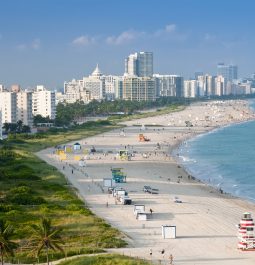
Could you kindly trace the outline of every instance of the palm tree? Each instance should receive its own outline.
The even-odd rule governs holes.
[[[13,234],[14,229],[13,228],[10,224],[6,224],[8,223],[1,219],[0,220],[0,250],[1,264],[3,265],[4,263],[4,256],[13,256],[14,254],[14,250],[17,246],[17,244],[11,241],[10,242],[10,238]]]
[[[36,225],[35,224],[31,225],[32,231],[31,241],[30,241],[33,248],[33,252],[36,253],[37,258],[38,257],[43,249],[47,250],[46,251],[47,263],[49,265],[49,250],[51,249],[54,251],[60,250],[58,251],[64,252],[63,248],[60,246],[64,244],[64,243],[61,238],[60,233],[62,230],[61,228],[53,227],[51,223],[51,220],[46,218],[42,218],[40,224]]]

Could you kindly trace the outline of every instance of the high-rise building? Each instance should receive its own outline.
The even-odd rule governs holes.
[[[84,77],[81,82],[83,89],[90,92],[90,99],[93,100],[93,99],[97,100],[101,100],[105,99],[105,79],[102,73],[99,68],[98,64],[95,69],[89,77]]]
[[[136,52],[138,53],[130,54],[125,60],[125,76],[129,76],[146,77],[152,77],[153,75],[153,53],[151,52]]]
[[[218,77],[220,75],[224,77],[226,82],[231,81],[232,81],[238,78],[238,69],[237,65],[226,65],[223,63],[219,63],[217,66],[217,73]]]
[[[0,107],[0,140],[2,140],[3,139],[2,134],[2,129],[3,125],[2,120],[2,112]]]
[[[6,87],[2,84],[0,84],[0,92],[2,92],[6,91],[5,88]]]
[[[114,100],[116,96],[120,81],[122,81],[123,78],[121,76],[107,75],[106,75],[104,76],[105,80],[105,95],[107,100]]]
[[[226,95],[225,94],[225,87],[226,89],[225,81],[226,81],[224,77],[220,75],[216,77],[215,78],[215,95],[220,96]]]
[[[156,99],[156,91],[155,80],[154,78],[146,77],[124,77],[123,82],[123,99],[129,100],[140,101],[155,101]]]
[[[82,80],[76,80],[74,79],[68,82],[64,82],[64,95],[61,94],[61,93],[56,96],[58,102],[74,103],[77,101],[81,101],[85,102],[85,103],[90,101],[90,92],[84,89]]]
[[[44,117],[48,117],[51,119],[55,119],[56,111],[56,103],[55,92],[53,91],[47,90],[44,86],[40,85],[38,86],[37,86],[35,91],[33,92],[32,97],[32,101],[33,115],[40,115]]]
[[[202,76],[205,74],[203,72],[199,71],[198,71],[194,73],[195,80],[199,79],[198,78],[198,76]]]
[[[187,98],[193,98],[197,97],[198,93],[198,86],[197,82],[199,81],[196,80],[185,80],[184,83],[184,97]]]
[[[208,74],[200,76],[197,77],[198,92],[198,96],[201,97],[207,96],[207,97],[215,95],[215,84],[214,77]]]
[[[17,121],[21,120],[22,121],[24,125],[28,125],[28,126],[32,127],[33,123],[33,119],[32,102],[32,92],[26,91],[21,91],[17,93],[16,92],[17,98]]]
[[[115,80],[115,98],[118,99],[123,99],[123,78],[118,78],[120,79]]]
[[[156,80],[156,93],[157,97],[166,96],[178,97],[182,97],[183,95],[183,77],[176,75],[162,75],[157,74],[153,75]]]
[[[16,93],[8,92],[4,91],[6,92],[0,92],[0,109],[2,112],[2,122],[5,123],[16,123],[17,121],[17,106]]]

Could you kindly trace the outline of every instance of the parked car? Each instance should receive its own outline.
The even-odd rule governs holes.
[[[145,192],[147,192],[151,191],[151,187],[150,186],[146,186],[146,184],[143,188],[144,193]]]
[[[183,200],[179,199],[176,195],[173,199],[175,203],[182,203],[182,201]]]

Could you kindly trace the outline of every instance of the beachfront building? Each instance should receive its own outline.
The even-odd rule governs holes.
[[[2,112],[2,123],[16,123],[17,121],[17,98],[16,93],[5,91],[4,92],[0,92],[0,109]]]
[[[215,94],[215,82],[214,77],[208,74],[200,76],[197,77],[197,82],[198,90],[197,96],[202,97],[206,96],[204,97],[214,96]]]
[[[184,97],[187,98],[193,98],[197,97],[198,93],[198,87],[197,80],[185,80],[184,83]]]
[[[56,111],[56,103],[55,92],[53,91],[47,90],[44,86],[40,85],[38,85],[35,90],[32,94],[32,111],[34,116],[36,115],[40,115],[44,117],[48,117],[51,119],[55,119]]]
[[[24,125],[26,125],[30,127],[32,127],[33,123],[33,119],[32,102],[32,92],[28,91],[23,91],[19,89],[20,90],[14,90],[19,92],[16,92],[17,102],[17,121],[22,121]]]
[[[151,52],[137,52],[133,54],[130,54],[125,60],[125,72],[124,76],[128,76],[147,77],[152,77],[153,75],[153,53]]]
[[[81,82],[80,82],[84,90],[89,91],[90,95],[90,100],[101,100],[105,99],[105,78],[99,68],[98,63],[95,69],[89,77],[84,77]]]
[[[64,94],[60,93],[59,92],[56,96],[57,100],[57,104],[59,102],[74,103],[77,101],[83,101],[84,103],[88,103],[90,100],[90,93],[88,90],[84,89],[83,85],[82,80],[76,80],[74,79],[69,82],[64,82]]]
[[[122,76],[106,75],[102,76],[105,78],[105,96],[107,100],[113,100],[116,98],[120,98],[121,91],[120,90],[123,78]]]
[[[215,77],[215,95],[217,96],[221,96],[225,95],[225,93],[226,81],[224,77],[220,75],[220,76]]]
[[[2,129],[3,125],[2,120],[2,112],[0,108],[0,140],[2,140],[3,139],[2,134]]]
[[[0,84],[0,92],[4,92],[5,90],[5,86],[2,84]]]
[[[243,82],[242,80],[234,80],[233,82],[229,84],[230,86],[230,90],[228,94],[235,95],[244,95],[251,94],[252,92],[252,82],[250,81]]]
[[[115,80],[115,99],[123,99],[123,77],[119,77],[119,78]]]
[[[154,78],[146,77],[124,77],[123,82],[123,99],[130,100],[142,101],[146,101],[150,100],[151,101],[155,101],[156,99],[156,85],[155,80]]]
[[[114,93],[115,89],[114,84],[116,78],[118,77],[112,76],[104,76],[100,70],[98,64],[92,74],[79,80],[74,79],[70,81],[64,83],[64,95],[58,94],[57,102],[73,103],[77,101],[83,101],[84,103],[88,103],[92,100],[102,100],[106,98],[106,84],[107,86],[108,97],[111,99],[114,98]]]
[[[178,75],[166,75],[154,74],[153,77],[155,78],[156,84],[156,96],[159,97],[169,96],[176,97],[180,97],[184,96],[183,91],[183,82],[184,84],[183,77],[182,77]]]

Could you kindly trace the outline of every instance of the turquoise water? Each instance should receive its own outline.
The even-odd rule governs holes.
[[[191,175],[211,185],[222,189],[226,192],[230,193],[236,196],[255,201],[255,121],[250,121],[244,123],[228,126],[197,137],[188,141],[180,146],[178,150],[179,158],[180,161]],[[255,101],[251,101],[251,107],[255,110]]]

